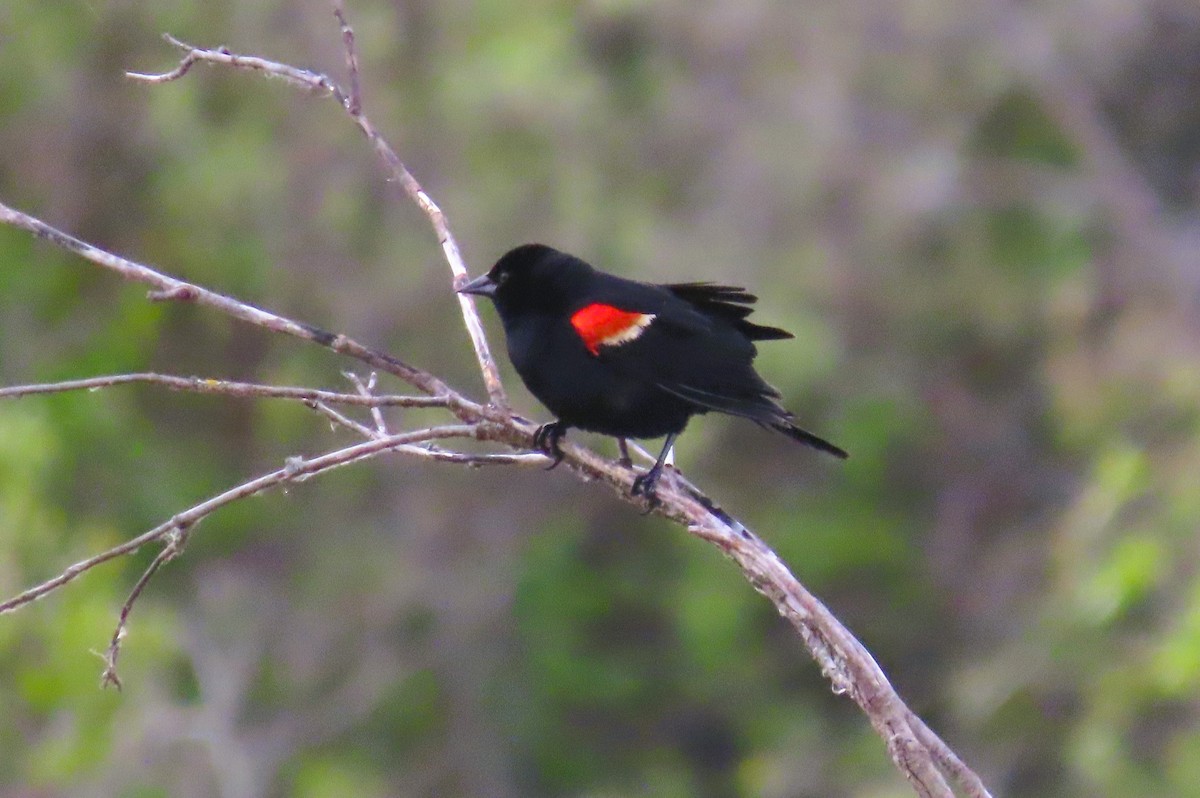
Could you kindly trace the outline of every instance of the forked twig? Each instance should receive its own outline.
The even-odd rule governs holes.
[[[182,524],[166,534],[166,543],[137,581],[123,605],[119,615],[119,619],[107,649],[102,656],[105,664],[101,677],[101,687],[112,686],[119,690],[123,687],[118,675],[117,666],[121,646],[127,633],[127,622],[133,606],[150,580],[162,566],[180,554],[185,546],[187,537],[194,524]]]
[[[359,395],[366,399],[370,399],[377,384],[377,374],[373,371],[366,382],[352,372],[347,372],[343,374],[354,384]],[[380,409],[378,405],[372,405],[369,410],[375,425],[375,432],[381,435],[387,435],[388,431]]]

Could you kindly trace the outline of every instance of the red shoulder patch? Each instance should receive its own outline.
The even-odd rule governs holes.
[[[636,339],[654,319],[656,315],[627,311],[602,303],[593,303],[578,310],[571,317],[570,322],[583,341],[587,349],[594,355],[598,355],[600,346],[610,346],[622,344]]]

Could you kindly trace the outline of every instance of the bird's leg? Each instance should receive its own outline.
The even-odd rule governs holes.
[[[632,468],[633,464],[629,453],[627,441],[624,437],[618,437],[617,440],[620,456],[618,463],[625,468]]]
[[[652,502],[657,502],[655,494],[657,482],[661,474],[666,459],[677,437],[677,432],[668,435],[660,454],[655,463],[649,471],[636,477],[633,482],[630,493],[634,496],[644,496]]]
[[[551,470],[559,464],[565,456],[560,446],[560,440],[565,434],[569,426],[561,421],[556,421],[539,426],[534,435],[534,446],[554,459],[546,470]]]

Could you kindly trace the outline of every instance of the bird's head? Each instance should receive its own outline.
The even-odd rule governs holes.
[[[458,293],[489,297],[493,300],[502,319],[523,311],[532,312],[563,312],[570,300],[568,288],[587,280],[592,272],[591,267],[579,259],[542,244],[523,244],[504,254],[486,274],[472,280],[458,289]]]

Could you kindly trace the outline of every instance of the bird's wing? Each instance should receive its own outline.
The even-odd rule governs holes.
[[[786,418],[786,411],[774,400],[780,395],[755,372],[752,365],[757,348],[741,326],[749,309],[735,306],[738,315],[722,312],[705,313],[706,305],[689,302],[666,287],[645,286],[656,290],[643,293],[623,290],[618,297],[588,303],[571,314],[571,323],[593,355],[623,374],[659,387],[665,392],[705,409],[743,416],[768,425]],[[705,297],[722,296],[745,296],[741,289],[705,286],[701,291]]]
[[[755,298],[740,288],[698,283],[668,285],[626,284],[618,291],[596,293],[572,314],[571,323],[592,355],[618,372],[651,385],[702,410],[709,410],[740,416],[779,431],[801,442],[844,459],[846,451],[796,425],[793,416],[777,401],[781,394],[757,374],[752,364],[757,353],[754,341],[793,337],[781,329],[754,324],[748,321]]]
[[[760,377],[753,367],[753,344],[739,335],[735,337],[728,327],[698,338],[654,321],[647,326],[644,333],[626,347],[602,348],[599,356],[614,368],[653,384],[665,393],[694,405],[699,410],[710,410],[746,418],[766,427],[774,429],[797,441],[840,458],[849,456],[842,448],[796,425],[794,416],[779,403],[780,393]]]
[[[776,340],[793,338],[792,334],[779,328],[756,324],[746,319],[754,310],[752,306],[758,298],[740,287],[702,282],[667,284],[661,287],[707,316],[723,319],[752,340]]]

